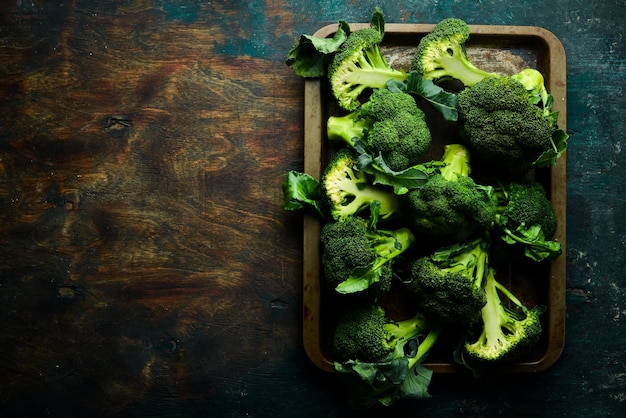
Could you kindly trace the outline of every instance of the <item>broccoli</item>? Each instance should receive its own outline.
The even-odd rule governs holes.
[[[449,144],[445,148],[441,161],[444,165],[439,171],[429,176],[424,185],[413,189],[399,198],[403,207],[402,212],[407,218],[415,233],[421,236],[437,245],[456,242],[464,242],[476,231],[490,227],[493,222],[497,203],[491,187],[478,184],[469,176],[470,170],[470,155],[466,147],[460,144]]]
[[[457,109],[459,117],[459,135],[479,160],[509,176],[515,178],[523,175],[539,162],[544,160],[547,154],[557,153],[557,145],[552,137],[559,132],[554,114],[546,111],[535,103],[532,95],[516,77],[510,76],[487,77],[472,86],[461,91],[457,96]]]
[[[347,218],[342,222],[327,222],[322,228],[320,235],[320,242],[322,250],[321,261],[325,279],[339,294],[347,294],[363,291],[378,282],[388,274],[384,267],[409,248],[415,240],[413,233],[407,228],[403,227],[393,230],[372,229],[364,219],[356,216]]]
[[[538,305],[531,309],[527,309],[517,297],[496,280],[494,268],[489,268],[484,285],[487,303],[482,309],[480,320],[472,330],[468,333],[457,357],[464,364],[473,369],[487,368],[507,363],[513,361],[536,345],[540,338],[542,331],[540,316],[547,309],[542,305]],[[515,307],[511,308],[501,301],[500,293],[507,297]]]
[[[427,256],[423,256],[414,261],[411,265],[409,278],[404,283],[407,291],[416,301],[417,307],[426,314],[435,318],[446,324],[457,325],[466,327],[472,324],[479,318],[481,309],[486,303],[486,298],[482,286],[487,271],[489,242],[480,238],[473,241],[461,244],[455,244],[440,249]]]
[[[349,217],[369,209],[375,212],[376,218],[387,219],[400,213],[399,201],[391,190],[373,185],[368,179],[367,174],[356,169],[357,159],[354,151],[347,148],[342,148],[334,156],[322,173],[321,183],[322,195],[328,204],[331,217],[337,221],[343,221]]]
[[[561,246],[557,241],[549,241],[554,237],[558,223],[553,205],[546,195],[544,187],[536,181],[530,180],[502,184],[494,189],[498,201],[498,205],[494,224],[495,234],[500,236],[506,244],[520,244],[524,250],[524,255],[536,261],[540,261],[544,259],[553,259],[561,255]]]
[[[389,80],[404,81],[407,77],[406,72],[391,67],[382,53],[380,46],[384,33],[384,21],[382,17],[382,12],[378,6],[373,13],[371,27],[356,30],[350,33],[345,41],[334,54],[328,68],[328,78],[332,92],[340,107],[346,110],[351,111],[359,107],[365,94],[371,89],[380,88],[386,88]]]
[[[460,81],[466,86],[472,85],[486,77],[494,74],[479,69],[468,58],[465,45],[470,36],[470,28],[463,20],[456,18],[449,18],[441,21],[426,35],[421,39],[415,51],[411,64],[410,69],[416,72],[426,79],[437,80],[452,78]]]
[[[567,146],[568,135],[557,127],[558,113],[552,111],[553,99],[545,87],[543,76],[539,71],[529,68],[512,75],[502,75],[485,71],[475,66],[467,56],[465,45],[470,35],[470,28],[462,19],[450,18],[439,22],[432,31],[420,40],[413,57],[411,69],[426,79],[438,80],[449,78],[461,81],[465,88],[458,93],[456,106],[458,114],[460,133],[477,157],[507,171],[514,176],[520,176],[534,166],[545,167],[554,165]]]
[[[388,167],[394,171],[401,171],[417,164],[428,149],[431,142],[431,134],[426,122],[424,113],[417,105],[414,98],[409,94],[401,91],[393,92],[387,89],[375,89],[369,99],[358,109],[343,116],[330,116],[327,121],[327,136],[330,141],[340,141],[355,149],[359,147],[357,140],[361,142],[369,154],[375,156],[380,154]]]
[[[375,303],[367,305],[348,305],[340,319],[335,331],[333,341],[333,349],[335,370],[343,374],[346,379],[352,379],[350,388],[359,405],[375,402],[387,405],[400,398],[428,398],[428,387],[433,372],[420,365],[439,338],[441,327],[418,313],[406,319],[395,321],[387,317],[385,309]]]
[[[349,360],[358,360],[363,362],[376,363],[395,358],[405,356],[403,345],[415,338],[428,327],[428,322],[423,315],[418,314],[409,319],[397,322],[387,318],[384,308],[374,302],[373,304],[365,304],[347,305],[343,312],[335,331],[333,341],[333,353],[336,361],[343,362]]]

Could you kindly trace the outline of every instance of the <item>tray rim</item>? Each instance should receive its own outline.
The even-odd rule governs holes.
[[[565,331],[566,243],[566,168],[567,152],[564,152],[557,164],[550,169],[551,197],[559,223],[554,239],[561,243],[563,254],[551,263],[549,271],[548,327],[550,331],[544,356],[535,361],[513,363],[510,367],[503,368],[502,372],[527,373],[542,371],[553,365],[561,356],[565,342]],[[319,234],[322,223],[312,215],[305,214],[303,221],[303,341],[305,352],[312,363],[323,371],[334,372],[333,364],[322,352],[320,344],[321,329],[320,314],[321,303]],[[554,110],[559,112],[558,119],[559,127],[566,131],[566,56],[564,48],[559,39],[547,29],[536,26],[482,25],[469,25],[471,35],[502,36],[539,39],[546,45],[549,69],[543,74],[547,81],[548,89],[554,98]],[[322,171],[323,119],[323,107],[320,99],[321,79],[304,79],[304,171],[319,180]],[[436,24],[386,23],[385,34],[427,34]],[[459,367],[452,363],[426,361],[424,365],[436,373],[455,373]],[[330,37],[337,29],[338,24],[329,24],[316,31],[313,36],[320,37]],[[352,30],[368,27],[370,23],[349,23]]]

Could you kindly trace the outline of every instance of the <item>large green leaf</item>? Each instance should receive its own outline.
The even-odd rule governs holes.
[[[347,38],[350,32],[350,28],[348,23],[344,21],[339,21],[337,30],[332,38],[322,38],[304,34],[295,43],[288,53],[286,60],[286,65],[292,68],[298,76],[309,78],[318,78],[326,76],[328,64],[332,56],[339,48]]]

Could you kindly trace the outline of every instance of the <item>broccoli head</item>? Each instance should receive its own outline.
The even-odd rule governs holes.
[[[476,325],[468,334],[461,348],[460,358],[468,367],[478,369],[491,367],[511,362],[535,346],[541,337],[542,329],[540,316],[545,310],[544,306],[538,305],[531,309],[527,309],[512,293],[496,280],[494,269],[490,268],[484,283],[484,288],[487,302],[481,311],[480,321]],[[500,293],[506,296],[515,308],[510,308],[501,301]]]
[[[477,239],[468,243],[451,245],[440,249],[430,255],[421,257],[414,261],[411,266],[409,279],[403,282],[409,294],[415,299],[418,309],[444,323],[463,326],[469,326],[479,318],[481,309],[486,303],[486,299],[482,284],[487,271],[488,253],[488,242],[481,239]]]
[[[407,228],[403,227],[393,230],[372,229],[362,217],[350,217],[341,222],[331,222],[324,224],[321,231],[320,240],[322,251],[321,261],[325,279],[340,294],[354,293],[364,291],[375,283],[380,282],[382,276],[383,282],[389,273],[385,268],[397,257],[409,248],[415,240],[413,233]]]
[[[529,180],[499,185],[495,190],[498,201],[498,207],[494,225],[495,235],[501,237],[504,243],[521,245],[524,250],[524,255],[536,261],[540,261],[544,259],[553,259],[561,255],[561,246],[557,241],[549,241],[554,237],[558,223],[553,205],[547,197],[544,187],[536,181]]]
[[[498,198],[498,215],[501,222],[505,222],[510,229],[514,230],[523,225],[528,225],[539,224],[546,239],[550,239],[554,236],[557,226],[557,220],[552,203],[548,198],[545,189],[541,183],[531,180],[527,180],[520,182],[511,182],[496,188],[496,195]]]
[[[366,173],[357,170],[357,156],[353,150],[346,148],[342,148],[334,156],[322,174],[321,183],[322,195],[328,203],[332,218],[337,221],[342,221],[349,217],[370,209],[375,205],[377,215],[382,219],[386,219],[398,214],[400,209],[398,200],[393,192],[386,188],[373,185]]]
[[[335,331],[333,342],[333,352],[337,361],[356,360],[373,363],[385,361],[392,357],[405,355],[404,351],[401,346],[420,335],[428,327],[429,323],[423,315],[418,314],[409,319],[401,321],[394,321],[386,317],[386,312],[379,304],[367,304],[349,305],[344,311]]]
[[[431,142],[431,133],[426,123],[424,112],[418,107],[413,97],[409,94],[401,91],[393,92],[387,89],[375,89],[369,99],[358,109],[342,116],[330,116],[327,121],[327,135],[329,140],[342,142],[355,149],[361,144],[365,147],[365,151],[374,156],[380,155],[391,170],[401,171],[417,164],[428,149]]]
[[[459,116],[459,134],[471,150],[477,159],[513,177],[518,177],[526,173],[544,154],[552,151],[554,147],[553,134],[557,129],[554,116],[545,115],[543,109],[531,101],[528,91],[523,84],[514,77],[503,76],[501,77],[487,77],[457,94],[457,108]]]
[[[490,227],[493,222],[497,203],[490,187],[480,185],[469,176],[470,164],[470,154],[462,144],[451,144],[446,146],[441,162],[445,164],[438,173],[431,174],[423,186],[412,189],[400,198],[404,213],[416,234],[421,235],[438,245],[455,242],[464,242],[474,233],[479,230]]]
[[[389,80],[395,80],[404,81],[407,77],[406,72],[392,68],[382,53],[380,46],[383,36],[380,30],[372,27],[352,31],[346,40],[333,57],[328,69],[328,77],[333,95],[337,100],[340,107],[349,111],[357,109],[361,104],[369,91],[376,88],[386,88]]]
[[[388,318],[384,309],[377,304],[371,305],[348,305],[340,319],[335,331],[333,342],[334,366],[350,384],[353,397],[359,405],[368,405],[374,403],[388,405],[400,398],[427,398],[429,385],[432,373],[421,364],[438,340],[442,326],[427,319],[419,312],[408,318],[398,321]]]
[[[426,35],[420,40],[413,57],[410,69],[417,72],[424,78],[436,81],[441,79],[452,78],[460,81],[466,86],[472,85],[486,77],[494,74],[478,69],[468,58],[465,45],[470,36],[470,28],[463,20],[456,18],[449,18],[441,21]]]

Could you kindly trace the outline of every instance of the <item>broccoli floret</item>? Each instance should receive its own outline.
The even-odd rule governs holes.
[[[441,331],[440,325],[429,320],[420,313],[399,321],[395,321],[387,317],[384,309],[378,305],[348,306],[341,318],[335,331],[333,342],[333,352],[336,357],[334,364],[336,371],[340,372],[349,383],[351,394],[356,403],[362,406],[377,402],[387,406],[399,398],[427,398],[429,383],[433,372],[420,365],[437,341]]]
[[[385,311],[379,304],[364,304],[362,305],[349,305],[344,311],[335,331],[333,341],[333,352],[336,361],[343,362],[349,360],[356,360],[373,363],[381,362],[406,355],[401,347],[418,336],[428,327],[429,323],[423,315],[418,314],[411,318],[401,321],[394,321],[386,317]]]
[[[406,72],[391,67],[382,53],[380,45],[384,34],[378,29],[369,27],[352,31],[334,56],[328,69],[328,77],[333,95],[337,100],[340,107],[349,111],[357,109],[363,101],[364,93],[376,88],[386,88],[389,80],[395,80],[404,81],[407,77]]]
[[[472,368],[480,369],[504,364],[514,360],[537,344],[541,336],[542,330],[540,316],[545,310],[545,306],[539,305],[529,310],[512,293],[496,280],[494,269],[490,268],[484,283],[487,304],[482,308],[480,320],[466,338],[462,346],[460,357],[465,364]],[[511,308],[503,303],[500,297],[500,293],[507,297],[515,307]]]
[[[324,170],[321,181],[322,194],[327,201],[332,218],[337,221],[343,221],[349,217],[371,208],[376,205],[378,216],[382,219],[387,219],[399,213],[400,209],[399,202],[395,195],[391,190],[371,184],[366,174],[356,169],[357,159],[355,152],[344,147],[338,151]]]
[[[545,189],[541,183],[531,180],[520,182],[512,182],[496,188],[495,192],[498,199],[498,213],[497,217],[499,225],[506,223],[510,230],[514,230],[523,225],[527,225],[539,224],[546,239],[551,239],[555,234],[557,227],[557,220],[552,203],[548,198]]]
[[[321,231],[320,240],[322,251],[321,261],[326,281],[340,294],[356,293],[367,289],[387,274],[384,267],[409,248],[415,240],[413,233],[407,228],[403,227],[393,230],[372,229],[362,217],[350,217],[341,222],[331,222],[324,224]]]
[[[440,172],[430,175],[424,185],[411,190],[400,198],[403,208],[403,213],[408,219],[415,233],[438,245],[456,242],[464,242],[476,231],[490,227],[493,222],[497,203],[490,187],[478,184],[469,176],[470,166],[470,154],[462,144],[451,144],[446,146],[441,161],[444,165]]]
[[[342,142],[357,150],[360,142],[371,156],[376,156],[380,154],[389,168],[395,171],[401,171],[417,164],[428,149],[431,142],[431,133],[427,125],[424,112],[418,107],[413,97],[409,94],[401,91],[393,92],[387,89],[375,89],[369,99],[358,109],[342,116],[330,116],[327,121],[327,135],[329,140]]]
[[[498,200],[498,207],[494,224],[495,235],[499,235],[505,243],[521,245],[524,250],[524,255],[536,261],[540,261],[544,259],[553,259],[561,255],[561,246],[557,241],[549,241],[554,237],[558,223],[554,208],[551,202],[547,197],[544,187],[536,181],[528,180],[519,182],[511,182],[507,184],[502,184],[494,190]]]
[[[466,86],[472,85],[486,77],[493,74],[477,68],[468,58],[465,45],[470,36],[470,28],[463,20],[456,18],[449,18],[441,21],[426,35],[420,40],[413,57],[410,69],[415,71],[426,79],[436,80],[451,78],[459,80]]]
[[[469,326],[479,318],[481,309],[486,303],[486,298],[482,285],[487,271],[488,261],[488,242],[482,239],[478,239],[467,243],[454,245],[442,248],[430,255],[421,257],[412,263],[409,278],[404,283],[409,294],[413,296],[419,309],[426,314],[432,316],[445,323],[454,325]]]
[[[555,118],[551,114],[545,115],[543,109],[531,101],[529,91],[515,77],[503,76],[501,77],[488,77],[458,93],[457,98],[457,108],[459,115],[459,134],[472,151],[476,158],[514,177],[518,177],[524,174],[545,154],[554,150],[553,135],[557,129]]]

